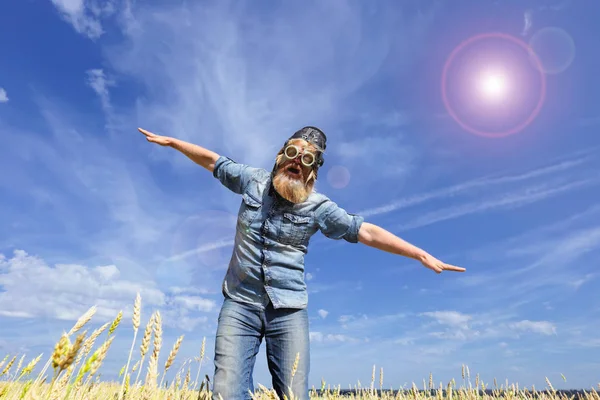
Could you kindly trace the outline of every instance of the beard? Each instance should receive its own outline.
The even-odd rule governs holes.
[[[312,193],[315,181],[314,177],[314,173],[311,172],[305,180],[304,172],[303,172],[297,176],[291,174],[282,167],[278,169],[273,179],[273,185],[276,191],[285,199],[293,203],[300,203],[305,201],[309,196]]]

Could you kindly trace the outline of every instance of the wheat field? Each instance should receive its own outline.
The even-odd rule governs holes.
[[[7,400],[64,400],[68,399],[87,400],[153,400],[157,399],[178,400],[198,400],[211,399],[210,380],[206,374],[200,382],[206,340],[203,340],[199,356],[184,361],[171,383],[165,381],[166,374],[172,366],[183,341],[183,336],[179,337],[171,348],[165,363],[159,368],[158,360],[162,346],[162,321],[160,312],[154,311],[146,326],[141,339],[137,344],[141,310],[141,298],[138,292],[134,302],[132,322],[134,333],[127,362],[120,371],[118,382],[101,381],[98,371],[108,354],[123,315],[121,310],[112,322],[108,322],[89,334],[87,330],[81,331],[96,313],[95,305],[82,315],[71,329],[61,336],[39,374],[34,377],[32,373],[42,359],[43,353],[23,365],[26,356],[6,355],[0,362],[0,400]],[[505,384],[498,387],[496,380],[490,389],[476,375],[474,384],[457,385],[454,379],[445,385],[441,383],[435,388],[431,373],[428,384],[423,380],[423,388],[419,389],[414,383],[411,389],[383,390],[383,368],[379,372],[379,390],[375,388],[376,369],[374,365],[370,385],[364,389],[359,383],[350,390],[344,390],[339,386],[332,388],[323,381],[319,390],[313,387],[310,391],[310,399],[340,399],[463,400],[527,400],[532,399],[551,400],[572,400],[577,396],[556,391],[546,377],[547,388],[540,391],[533,388],[520,388],[516,385]],[[256,400],[279,399],[274,391],[258,384],[258,389],[250,395]],[[579,398],[587,400],[600,400],[600,395],[595,388],[578,393]],[[461,373],[463,382],[471,377],[468,367],[463,366]],[[95,347],[97,339],[107,330],[106,340]],[[297,357],[291,371],[292,376],[298,361]],[[291,400],[295,397],[291,394],[283,399]],[[134,357],[137,361],[132,363]]]

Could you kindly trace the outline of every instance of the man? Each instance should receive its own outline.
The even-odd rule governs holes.
[[[242,196],[238,217],[233,252],[222,287],[224,300],[218,319],[215,349],[213,389],[214,398],[227,400],[250,399],[250,392],[254,391],[252,372],[262,339],[265,338],[268,363],[273,386],[279,397],[291,398],[291,391],[295,399],[308,399],[309,349],[309,328],[307,310],[307,294],[304,279],[304,257],[310,237],[318,231],[333,239],[343,239],[351,243],[359,242],[378,249],[418,260],[426,267],[438,273],[445,270],[463,272],[464,268],[448,265],[378,226],[364,221],[363,217],[348,213],[327,197],[313,190],[326,146],[326,136],[320,129],[308,126],[299,130],[286,141],[276,157],[274,168],[271,172],[241,164],[196,145],[169,137],[159,136],[140,128],[148,141],[176,149],[209,171],[227,188]]]

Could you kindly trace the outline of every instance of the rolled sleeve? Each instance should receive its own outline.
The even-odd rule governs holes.
[[[358,233],[361,226],[364,221],[364,217],[354,214],[346,212],[343,208],[339,207],[335,202],[329,200],[318,210],[316,217],[320,231],[327,237],[336,240],[343,239],[351,243],[358,243]]]
[[[238,163],[225,156],[220,156],[215,163],[213,171],[213,176],[219,180],[223,185],[235,193],[241,194],[245,191],[248,184],[251,180],[254,174],[257,169],[244,164]]]

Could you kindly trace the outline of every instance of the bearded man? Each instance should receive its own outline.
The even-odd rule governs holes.
[[[251,398],[250,392],[254,392],[252,373],[261,342],[265,338],[268,367],[271,374],[273,387],[280,398],[309,399],[309,327],[307,311],[308,298],[304,278],[304,260],[310,237],[318,231],[333,240],[343,239],[351,243],[359,242],[378,249],[415,259],[438,274],[445,270],[462,272],[466,269],[444,263],[417,247],[410,244],[378,226],[364,221],[363,217],[347,212],[326,196],[313,190],[326,147],[326,135],[319,128],[307,126],[294,133],[283,145],[277,155],[272,172],[239,163],[204,148],[174,138],[156,135],[140,128],[148,141],[176,149],[209,171],[228,189],[240,195],[242,199],[238,214],[233,252],[222,286],[223,302],[218,319],[215,345],[213,391],[214,399],[234,400]]]

